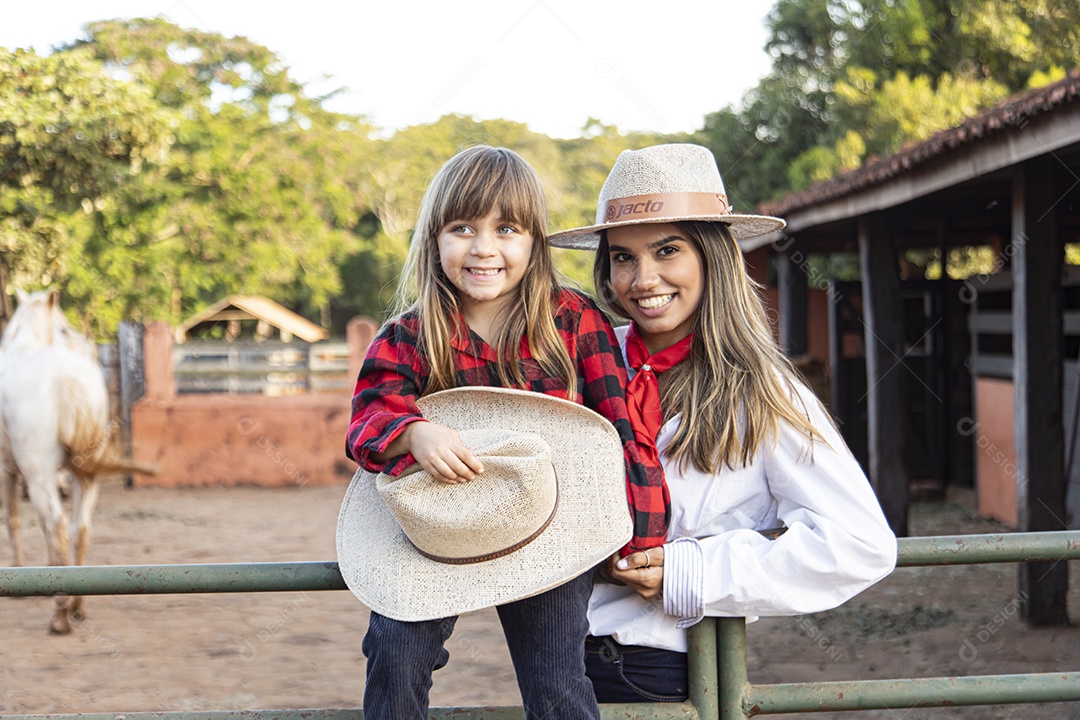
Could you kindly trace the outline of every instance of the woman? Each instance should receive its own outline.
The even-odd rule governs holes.
[[[552,234],[554,246],[597,250],[593,274],[601,304],[631,322],[617,331],[631,376],[626,399],[640,444],[653,446],[663,463],[672,502],[667,544],[610,560],[591,593],[586,665],[600,702],[681,701],[687,697],[686,629],[706,616],[794,615],[832,609],[890,573],[896,562],[896,543],[868,481],[828,415],[777,346],[754,282],[748,277],[736,240],[783,228],[779,218],[732,214],[714,158],[703,146],[675,144],[622,152],[601,190],[596,225]]]

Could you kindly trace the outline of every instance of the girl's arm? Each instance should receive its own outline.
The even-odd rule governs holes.
[[[756,532],[766,528],[740,529],[701,539],[681,538],[665,546],[663,590],[666,610],[679,618],[682,628],[693,624],[703,616],[768,616],[812,613],[834,608],[889,574],[895,568],[897,545],[867,478],[808,388],[797,389],[813,423],[827,442],[810,442],[793,427],[782,423],[776,447],[766,446],[757,454],[755,462],[763,463],[769,491],[777,504],[777,516],[788,529],[773,541]]]
[[[415,335],[400,319],[385,326],[369,347],[357,379],[352,402],[352,415],[347,436],[346,454],[365,469],[374,472],[386,472],[395,476],[415,461],[398,440],[408,425],[423,420],[416,403],[426,382],[426,374],[415,344]]]
[[[426,374],[414,341],[415,335],[399,321],[391,324],[372,342],[359,373],[352,404],[353,412],[347,439],[346,454],[367,470],[397,475],[415,461],[435,477],[446,482],[460,482],[474,479],[484,468],[470,449],[464,446],[457,432],[447,427],[424,421],[416,403],[426,382]]]
[[[633,518],[633,538],[622,551],[623,556],[634,551],[663,545],[666,539],[669,516],[668,512],[669,500],[660,462],[650,462],[635,439],[626,407],[625,394],[627,375],[615,334],[608,319],[590,299],[581,296],[581,306],[576,309],[577,323],[574,338],[577,365],[583,381],[583,404],[612,422],[622,442],[627,466],[627,490]]]
[[[425,421],[409,423],[387,447],[382,453],[371,453],[370,458],[377,463],[383,463],[396,456],[411,455],[420,466],[435,478],[447,483],[467,482],[476,478],[485,468],[469,447],[465,446],[458,432],[447,426]]]

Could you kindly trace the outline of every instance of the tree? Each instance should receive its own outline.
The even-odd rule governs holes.
[[[308,98],[272,52],[247,40],[183,29],[159,19],[98,22],[88,26],[88,38],[57,54],[89,53],[149,92],[174,114],[173,142],[167,154],[135,182],[127,183],[92,212],[92,227],[84,231],[64,290],[81,302],[100,332],[109,332],[121,318],[161,319],[176,323],[185,316],[231,293],[259,293],[327,320],[330,299],[342,291],[338,266],[360,245],[354,230],[367,210],[362,176],[371,127],[359,119],[326,112],[318,99]]]
[[[8,299],[4,282],[24,286],[46,286],[66,272],[65,255],[74,238],[73,229],[81,213],[93,213],[117,187],[140,175],[146,164],[161,160],[166,149],[172,115],[159,107],[146,89],[113,79],[85,50],[42,57],[28,51],[0,49],[0,262],[0,296]]]
[[[1062,76],[1062,68],[1080,65],[1080,5],[1073,0],[894,0],[778,0],[769,18],[771,36],[765,47],[774,57],[773,71],[738,104],[710,115],[696,137],[719,157],[737,157],[730,181],[752,205],[858,165],[870,154],[892,152],[906,142],[921,140],[1022,89]]]

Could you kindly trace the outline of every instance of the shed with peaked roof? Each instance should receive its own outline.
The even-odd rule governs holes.
[[[1044,531],[1080,526],[1080,502],[1076,455],[1080,405],[1080,268],[1066,266],[1066,247],[1080,242],[1080,69],[1061,81],[1014,97],[951,128],[889,156],[868,160],[862,167],[759,207],[760,212],[785,217],[786,231],[743,244],[749,266],[776,265],[775,293],[781,343],[790,355],[815,354],[829,363],[832,409],[867,470],[895,532],[906,535],[909,482],[930,476],[943,483],[974,474],[980,508],[1008,515],[1019,530]],[[1033,624],[1066,624],[1067,563],[1021,564],[1022,614]],[[860,281],[843,283],[821,274],[811,256],[857,255]],[[987,250],[994,261],[986,274],[972,276],[954,272],[958,251]],[[936,278],[908,265],[913,250],[935,258],[942,270]],[[983,505],[994,493],[1004,493],[998,508]]]
[[[178,326],[175,331],[175,342],[184,343],[192,332],[216,324],[225,324],[224,339],[231,341],[240,336],[244,329],[243,323],[251,323],[253,335],[256,341],[272,339],[275,329],[283,342],[290,342],[294,337],[309,343],[327,339],[328,331],[276,302],[263,296],[231,295],[192,316]]]

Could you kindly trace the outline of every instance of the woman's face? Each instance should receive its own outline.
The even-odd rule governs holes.
[[[650,353],[666,348],[689,335],[693,329],[694,317],[702,299],[704,290],[704,262],[701,252],[688,235],[674,223],[633,225],[613,228],[606,231],[610,266],[610,281],[619,303],[636,325]]]

